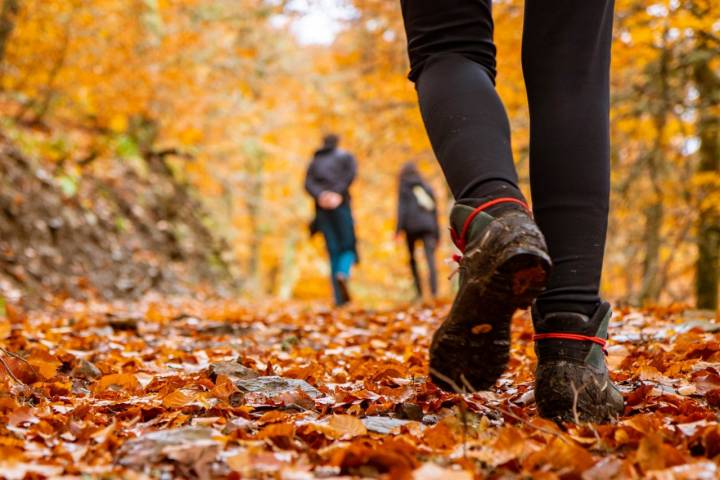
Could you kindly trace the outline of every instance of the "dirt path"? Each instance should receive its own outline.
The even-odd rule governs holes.
[[[448,309],[447,305],[391,311],[331,311],[319,306],[298,304],[276,305],[151,300],[119,305],[67,302],[51,313],[23,315],[10,307],[7,321],[0,320],[0,346],[28,360],[1,355],[21,385],[0,368],[0,477],[13,478],[90,474],[123,475],[127,478],[335,478],[342,476],[433,479],[508,478],[622,478],[645,475],[654,478],[717,478],[720,429],[717,421],[720,387],[720,325],[678,310],[657,309],[653,312],[626,311],[615,317],[609,360],[627,397],[626,416],[613,426],[559,426],[536,417],[530,380],[534,360],[527,315],[518,315],[514,327],[513,360],[497,391],[463,396],[441,392],[427,380],[426,350],[430,333]]]

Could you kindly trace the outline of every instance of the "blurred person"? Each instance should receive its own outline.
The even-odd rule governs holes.
[[[408,161],[402,168],[399,175],[398,198],[398,207],[396,237],[404,233],[409,255],[409,262],[418,299],[423,297],[422,282],[419,273],[415,256],[415,246],[418,241],[422,243],[427,264],[429,277],[430,292],[433,298],[437,296],[437,272],[435,260],[435,253],[439,236],[439,230],[437,216],[436,198],[430,186],[423,180],[414,163]]]
[[[547,418],[601,422],[613,419],[623,413],[623,398],[610,379],[604,353],[611,307],[598,295],[608,219],[609,191],[609,72],[614,0],[555,1],[525,0],[522,64],[530,109],[530,179],[533,203],[532,213],[519,187],[512,156],[509,120],[495,88],[496,66],[491,0],[401,0],[410,64],[409,80],[414,81],[427,134],[456,201],[450,216],[452,238],[459,251],[460,286],[448,317],[433,336],[430,351],[430,370],[433,381],[445,389],[490,389],[507,366],[510,349],[510,322],[515,310],[532,305],[537,360],[535,396],[539,413]]]
[[[351,154],[338,148],[339,138],[336,134],[329,134],[324,137],[322,147],[316,151],[308,167],[305,182],[305,189],[315,200],[316,215],[311,225],[311,235],[319,232],[323,234],[329,256],[331,271],[331,279],[336,306],[342,306],[350,301],[348,284],[352,265],[358,262],[354,224],[350,203],[349,188],[356,175],[356,160]]]

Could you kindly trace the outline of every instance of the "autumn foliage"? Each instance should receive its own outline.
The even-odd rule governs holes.
[[[713,0],[617,0],[612,63],[612,209],[602,294],[619,307],[611,323],[608,361],[627,405],[623,416],[611,425],[559,425],[537,417],[531,380],[535,361],[527,312],[518,313],[513,324],[513,354],[509,369],[492,392],[442,392],[428,380],[427,349],[431,333],[448,313],[447,301],[407,307],[413,289],[404,252],[394,241],[397,175],[402,163],[413,159],[438,193],[441,213],[452,201],[426,139],[408,69],[398,1],[350,0],[331,44],[302,44],[292,28],[305,13],[302,2],[283,0],[1,0],[0,9],[0,226],[0,265],[0,478],[16,479],[73,476],[140,478],[362,478],[467,480],[488,478],[593,479],[623,478],[700,479],[720,477],[720,337],[717,314],[720,237],[720,3]],[[306,234],[312,206],[301,186],[305,167],[323,132],[336,131],[359,162],[359,176],[352,190],[362,264],[352,273],[356,307],[331,311],[315,300],[330,298],[324,245]],[[529,125],[520,61],[522,1],[493,1],[499,57],[497,87],[511,118],[515,157],[523,188],[527,188]],[[42,309],[28,309],[30,287],[41,293]],[[444,237],[438,254],[449,258],[454,250]],[[452,296],[452,281],[441,282],[441,298]],[[108,265],[133,268],[130,275],[118,275]],[[196,300],[178,299],[168,293],[195,293]],[[450,276],[453,267],[443,263],[440,272]]]
[[[322,244],[308,239],[305,229],[312,207],[301,187],[303,171],[323,132],[336,131],[359,160],[359,178],[353,190],[362,262],[355,278],[355,297],[378,303],[409,298],[412,289],[404,257],[393,242],[396,176],[403,162],[415,159],[448,206],[447,191],[428,144],[417,109],[415,93],[408,79],[404,36],[398,2],[351,1],[332,45],[301,45],[292,31],[293,22],[303,14],[296,2],[241,0],[6,0],[0,18],[4,127],[31,157],[56,164],[55,177],[82,179],[87,172],[105,171],[118,160],[139,170],[138,159],[162,153],[175,177],[194,186],[209,210],[213,229],[231,242],[230,255],[247,292],[297,298],[323,298],[330,295]],[[712,309],[717,295],[718,243],[719,176],[717,163],[719,84],[717,2],[700,0],[646,2],[622,0],[617,1],[612,71],[613,204],[604,289],[610,297],[638,304],[687,299],[697,294],[701,306]],[[498,87],[511,119],[515,154],[523,185],[528,185],[528,118],[520,61],[522,1],[494,1],[499,62]],[[451,255],[450,242],[443,242],[441,255]]]
[[[198,478],[315,478],[341,476],[430,479],[460,479],[513,477],[606,479],[611,478],[716,478],[720,441],[717,410],[720,406],[720,339],[716,322],[680,308],[618,312],[611,325],[614,334],[608,359],[626,399],[625,415],[614,425],[559,425],[536,417],[532,388],[533,355],[530,322],[525,312],[516,317],[513,329],[513,361],[494,392],[467,394],[442,392],[427,380],[427,350],[430,333],[447,313],[448,305],[397,310],[332,310],[296,304],[262,306],[210,301],[165,303],[153,302],[123,305],[63,303],[50,313],[25,315],[11,308],[0,325],[4,348],[0,373],[0,473],[7,479],[80,474]]]

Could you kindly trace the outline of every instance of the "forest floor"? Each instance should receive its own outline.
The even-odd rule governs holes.
[[[714,318],[676,308],[619,311],[613,320],[608,360],[626,397],[626,414],[613,425],[557,425],[536,416],[532,387],[533,353],[528,313],[518,313],[513,326],[513,361],[494,391],[471,394],[443,393],[427,380],[427,349],[431,333],[449,310],[446,304],[377,311],[357,309],[331,310],[319,305],[163,300],[159,297],[134,303],[61,302],[42,313],[26,314],[8,305],[6,319],[0,319],[0,343],[4,350],[0,367],[0,476],[8,479],[73,477],[176,478],[278,478],[285,479],[374,477],[452,480],[479,478],[606,479],[610,478],[711,479],[720,476],[720,326]]]

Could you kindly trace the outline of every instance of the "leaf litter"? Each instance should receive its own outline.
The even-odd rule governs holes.
[[[132,304],[58,302],[51,310],[27,314],[14,307],[12,318],[0,320],[0,479],[94,476],[207,479],[224,478],[376,478],[434,480],[491,478],[596,479],[604,478],[717,479],[720,454],[720,330],[714,320],[677,307],[620,311],[614,318],[608,359],[626,399],[625,415],[612,425],[559,425],[537,417],[532,389],[534,361],[531,326],[526,312],[518,313],[513,324],[513,355],[509,369],[493,392],[443,392],[427,380],[427,349],[430,334],[448,312],[446,303],[393,310],[333,310],[306,304],[258,304],[153,299]]]

